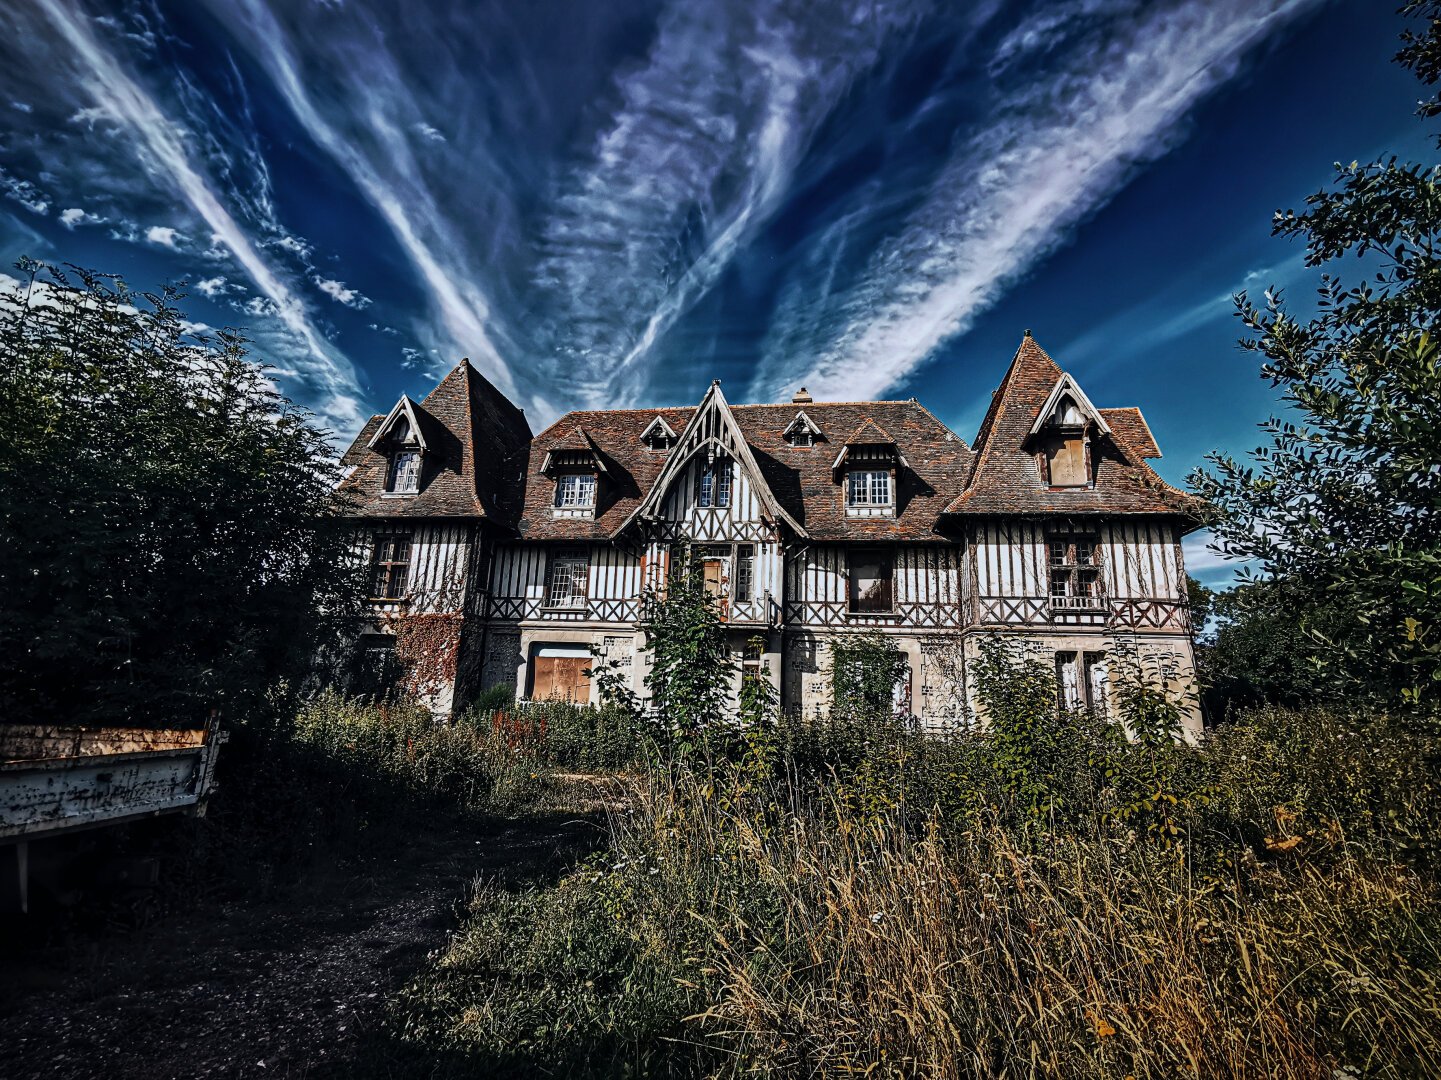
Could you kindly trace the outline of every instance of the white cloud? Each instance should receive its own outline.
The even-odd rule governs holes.
[[[332,279],[326,279],[317,275],[311,278],[319,289],[343,305],[357,309],[363,309],[371,303],[370,299],[354,289],[346,286],[342,282]]]
[[[195,283],[193,288],[202,295],[212,300],[224,295],[227,290],[228,283],[226,278],[222,276],[216,276],[211,278],[201,280]]]
[[[148,242],[173,249],[177,247],[177,241],[183,239],[183,235],[178,233],[175,228],[166,226],[151,226],[146,230],[145,238]]]
[[[443,133],[434,127],[424,121],[414,124],[412,128],[426,140],[437,142],[447,142],[446,138]]]
[[[66,0],[35,0],[37,7],[57,29],[77,67],[78,80],[103,115],[134,134],[134,149],[152,175],[166,177],[266,296],[288,332],[302,344],[304,377],[320,395],[319,410],[329,421],[349,425],[362,420],[356,374],[347,360],[312,326],[304,305],[263,258],[190,157],[186,133],[168,119],[155,100],[129,75],[97,39],[89,17]]]
[[[90,213],[82,208],[73,207],[62,210],[58,217],[62,225],[69,229],[73,229],[78,226],[89,224],[99,224],[105,222],[104,218]]]
[[[50,206],[49,198],[31,182],[11,176],[0,168],[0,193],[17,202],[32,213],[43,216],[47,214]]]
[[[33,112],[33,106],[26,102],[13,100],[9,103],[11,108],[21,112],[29,114]]]
[[[296,255],[303,261],[308,262],[313,250],[312,246],[293,235],[287,233],[273,241],[274,246],[290,252]]]
[[[1079,222],[1111,198],[1138,165],[1170,149],[1179,123],[1199,98],[1236,74],[1247,51],[1316,0],[1187,0],[1138,8],[1127,0],[1089,0],[1088,28],[1098,14],[1110,15],[1117,25],[1102,42],[1091,39],[1070,58],[1055,55],[1044,79],[1028,80],[993,112],[984,131],[959,143],[926,199],[901,229],[876,251],[858,283],[836,299],[799,297],[777,315],[777,328],[752,387],[760,400],[770,400],[785,386],[803,382],[818,396],[846,399],[875,397],[908,375],[944,341],[962,331],[1010,285],[1066,240]],[[797,322],[831,327],[837,319],[816,319],[812,304],[833,305],[841,329],[799,351],[787,331]],[[1031,47],[1051,50],[1062,25],[1049,13],[1041,15]]]

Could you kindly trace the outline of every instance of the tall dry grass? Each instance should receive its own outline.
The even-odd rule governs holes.
[[[1434,816],[1434,800],[1400,793],[1376,813],[1382,790],[1348,737],[1296,738],[1332,721],[1295,713],[1165,766],[1098,760],[1095,777],[1066,776],[1068,813],[1038,819],[1025,807],[1007,806],[1004,783],[984,784],[986,744],[859,739],[837,760],[772,751],[731,763],[678,762],[635,779],[628,812],[614,816],[610,850],[552,888],[513,894],[483,887],[450,947],[394,1000],[389,1031],[440,1076],[506,1072],[579,1075],[1025,1076],[1405,1076],[1441,1074],[1441,911],[1430,861],[1410,842]],[[1165,776],[1176,835],[1151,830],[1104,782],[1124,776]],[[1250,769],[1265,797],[1222,790]],[[1387,770],[1400,760],[1399,742],[1371,756]],[[1329,759],[1344,751],[1346,777]]]

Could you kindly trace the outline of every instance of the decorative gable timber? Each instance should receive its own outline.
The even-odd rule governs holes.
[[[1095,425],[1101,434],[1111,435],[1111,430],[1101,412],[1094,406],[1069,373],[1063,373],[1057,381],[1045,401],[1041,406],[1027,436],[1032,437],[1038,434],[1048,424],[1063,399],[1069,397],[1083,416]]]
[[[660,442],[663,446],[676,441],[677,435],[675,430],[658,412],[638,437],[640,442],[653,446],[656,442]]]
[[[431,448],[427,443],[426,438],[417,413],[417,406],[408,396],[403,394],[389,413],[381,423],[367,444],[368,449],[377,450],[388,436],[399,420],[404,418],[409,425],[412,435],[422,451],[427,451]]]
[[[883,460],[904,466],[908,465],[891,436],[870,417],[866,416],[861,423],[843,445],[831,467],[833,474],[837,474],[852,460]]]
[[[808,535],[802,525],[781,506],[760,468],[716,380],[712,384],[688,423],[661,471],[641,502],[615,531],[614,536],[619,536],[638,521],[654,519],[662,502],[672,485],[692,459],[701,454],[714,456],[719,453],[729,456],[744,470],[760,502],[764,515],[775,523],[783,522],[800,538]]]
[[[782,437],[789,440],[798,432],[807,432],[813,437],[824,437],[820,427],[803,411],[799,411],[782,432]]]

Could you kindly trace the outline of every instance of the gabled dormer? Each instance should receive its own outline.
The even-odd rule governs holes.
[[[1094,484],[1097,457],[1092,444],[1097,437],[1112,435],[1106,421],[1069,374],[1062,373],[1039,410],[1027,436],[1027,444],[1033,451],[1044,483],[1050,488],[1088,488]]]
[[[842,486],[847,517],[894,517],[896,513],[900,469],[906,464],[893,438],[868,416],[845,442],[832,465],[833,476]]]
[[[822,441],[824,437],[820,427],[803,411],[799,411],[782,433],[788,445],[794,448],[813,448],[817,442]]]
[[[368,448],[385,456],[387,460],[384,484],[384,495],[397,497],[412,496],[420,492],[425,455],[429,449],[421,423],[417,405],[407,396],[403,395],[378,428],[368,444]]]
[[[578,426],[548,445],[541,470],[555,484],[552,507],[554,516],[593,518],[599,498],[602,479],[609,472],[599,447],[583,427]]]
[[[650,450],[660,452],[668,451],[675,445],[677,438],[676,432],[666,420],[657,413],[641,434],[640,441]]]

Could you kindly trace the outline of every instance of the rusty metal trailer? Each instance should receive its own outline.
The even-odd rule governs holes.
[[[0,724],[0,847],[13,845],[20,910],[28,910],[30,842],[79,831],[174,813],[203,814],[206,800],[213,790],[217,749],[225,738],[214,715],[202,729],[163,729]]]

